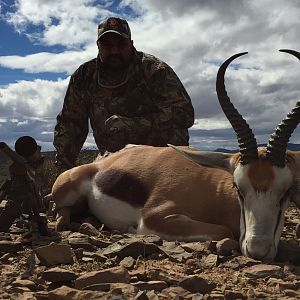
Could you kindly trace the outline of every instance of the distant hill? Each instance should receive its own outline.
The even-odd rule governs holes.
[[[236,149],[232,149],[234,150],[230,149],[222,148],[217,148],[217,149],[213,151],[215,152],[232,153],[236,153],[240,150]],[[300,151],[300,144],[288,143],[287,149],[289,150],[296,151]],[[257,146],[261,147],[265,147],[268,145],[266,144],[260,144]]]

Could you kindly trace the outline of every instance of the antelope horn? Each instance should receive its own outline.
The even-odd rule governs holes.
[[[288,142],[292,133],[297,126],[300,120],[300,101],[298,101],[295,106],[292,110],[286,117],[277,127],[274,132],[271,136],[268,142],[266,154],[266,158],[270,160],[272,164],[282,168],[285,166],[285,154],[287,147]],[[300,53],[294,50],[284,49],[279,50],[279,51],[288,53],[296,57],[300,60]]]
[[[234,55],[227,59],[221,66],[218,71],[216,83],[217,97],[218,95],[219,102],[224,113],[231,124],[236,134],[238,140],[240,155],[240,160],[241,164],[247,164],[254,160],[256,160],[258,157],[257,143],[254,134],[245,120],[239,113],[231,102],[231,101],[227,94],[224,83],[224,78],[225,72],[229,64],[236,58],[243,55],[247,54],[249,52],[242,52]]]

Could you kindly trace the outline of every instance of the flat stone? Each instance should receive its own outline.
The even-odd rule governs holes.
[[[131,284],[141,290],[149,290],[160,291],[168,287],[167,283],[164,281],[149,281],[145,282],[141,281],[138,281],[138,282]]]
[[[90,285],[102,283],[114,283],[118,282],[123,283],[129,283],[130,279],[130,277],[127,270],[123,267],[115,267],[113,268],[107,269],[99,271],[94,271],[86,273],[82,275],[75,280],[75,288],[81,289]]]
[[[293,297],[295,299],[299,299],[300,297],[300,291],[298,290],[299,291],[291,290],[286,290],[284,291],[286,296]]]
[[[265,278],[270,277],[281,278],[283,275],[283,269],[279,266],[275,265],[259,264],[260,265],[256,265],[243,270],[243,274],[248,277],[251,278],[255,279],[260,278]]]
[[[0,240],[0,252],[13,253],[11,252],[15,253],[19,251],[23,250],[23,247],[21,242],[16,242],[5,240]]]
[[[90,251],[85,251],[82,249],[83,250],[82,255],[82,256],[87,257],[93,257],[95,253]]]
[[[156,244],[150,243],[146,243],[139,239],[133,238],[129,239],[123,239],[116,242],[110,245],[104,249],[102,250],[97,251],[97,253],[103,256],[112,257],[116,256],[120,259],[130,256],[134,258],[136,258],[142,254],[142,255],[146,257],[151,255],[155,253],[163,253],[163,251]]]
[[[145,235],[133,234],[128,234],[124,235],[127,236],[129,238],[134,238],[139,240],[145,243],[150,243],[155,244],[159,246],[161,246],[163,244],[163,240],[159,236],[152,234]]]
[[[69,245],[74,249],[82,248],[83,249],[90,251],[96,250],[96,247],[93,245],[92,244],[90,239],[88,235],[76,232],[69,235],[68,240]]]
[[[74,263],[70,245],[65,244],[61,244],[53,243],[53,241],[50,245],[39,247],[35,249],[35,252],[37,257],[42,265],[49,266],[60,264],[70,264]]]
[[[211,242],[212,241],[208,241],[206,242],[194,242],[184,243],[180,245],[185,251],[190,252],[203,252],[209,250],[209,249]]]
[[[137,288],[131,284],[125,283],[112,283],[111,285],[110,294],[113,295],[122,295],[122,298],[115,298],[118,299],[133,299],[136,295],[138,292],[138,288]],[[113,297],[110,299],[114,299]]]
[[[30,280],[18,279],[11,283],[13,284],[10,284],[14,287],[23,287],[27,288],[31,291],[35,291],[36,289],[36,284],[32,281]]]
[[[271,298],[269,293],[261,291],[257,289],[254,289],[254,297],[252,298],[257,299],[267,299]]]
[[[270,278],[268,281],[268,284],[278,286],[278,287],[280,290],[284,290],[289,289],[296,290],[300,289],[300,281],[285,281],[281,279],[274,278]]]
[[[187,277],[187,278],[179,282],[179,286],[193,293],[200,293],[205,294],[211,292],[216,286],[216,284],[205,279],[197,275],[195,275],[193,276]]]
[[[30,292],[31,290],[29,288],[21,286],[17,286],[13,287],[11,286],[8,288],[7,286],[7,290],[10,290],[15,293],[15,292],[20,293],[22,294],[26,292]]]
[[[148,298],[147,294],[145,290],[144,291],[140,291],[137,293],[133,299],[134,300],[149,300],[149,296]]]
[[[192,258],[192,253],[189,253],[186,251],[179,245],[175,242],[171,241],[172,242],[166,241],[164,241],[162,246],[159,247],[167,256],[171,261],[178,262],[182,262],[190,258]]]
[[[43,272],[41,277],[45,280],[54,283],[64,281],[71,281],[76,279],[77,275],[73,272],[72,271],[57,267],[53,268],[52,268]]]
[[[54,300],[68,300],[72,299],[81,300],[95,300],[104,299],[102,300],[108,299],[105,292],[93,291],[89,291],[83,290],[83,291],[72,288],[65,286],[63,286],[51,291],[50,291],[45,299]],[[36,292],[36,296],[40,295]],[[38,296],[37,299],[39,299]]]
[[[3,263],[6,263],[11,257],[12,259],[12,254],[10,253],[6,253],[4,254],[0,257],[0,261]]]
[[[94,246],[97,248],[105,248],[112,244],[112,242],[111,241],[103,240],[102,238],[93,236],[90,236],[89,238],[89,242]]]
[[[164,289],[161,293],[162,295],[168,297],[165,299],[174,299],[178,300],[191,299],[191,300],[195,293],[193,291],[192,293],[184,288],[179,286],[171,286],[171,287]],[[161,299],[163,299],[162,297]],[[147,294],[148,296],[148,293]]]
[[[104,256],[98,253],[94,253],[93,256],[90,257],[92,258],[96,261],[101,262],[105,262],[107,261],[107,257]]]
[[[240,249],[239,244],[239,242],[233,239],[227,238],[217,242],[216,246],[217,254],[220,255],[224,256],[228,256],[232,255],[233,251],[237,251]]]
[[[233,269],[238,269],[246,267],[255,266],[253,265],[261,264],[261,261],[254,260],[254,259],[243,256],[237,256],[222,264],[222,266],[227,267]]]
[[[205,257],[201,260],[201,264],[205,267],[210,268],[214,267],[218,265],[218,255],[213,254],[209,254],[209,255]]]
[[[9,232],[0,232],[0,241],[4,241],[4,240],[8,241],[12,241],[12,240],[11,236]]]
[[[79,231],[80,233],[90,236],[98,236],[100,233],[92,224],[88,223],[82,223],[80,226]]]
[[[92,262],[95,260],[93,258],[89,257],[83,257],[80,259],[84,262]]]
[[[102,234],[102,229],[104,226],[96,217],[90,216],[82,220],[83,223],[88,223],[92,225],[94,227],[100,232],[100,230]]]
[[[144,274],[144,279],[141,278],[142,276],[138,277],[141,279],[138,280],[142,281],[146,281],[148,280],[155,281],[163,281],[167,283],[169,285],[177,285],[178,281],[179,280],[175,277],[171,275],[167,272],[156,268],[155,270],[154,268],[146,272],[142,273]],[[130,273],[131,275],[131,272]]]
[[[144,281],[146,281],[148,278],[148,274],[145,269],[145,268],[140,266],[136,269],[131,270],[128,272],[131,278],[131,282]]]
[[[222,293],[216,292],[212,292],[214,293],[210,293],[207,298],[210,299],[218,300],[222,300],[224,299],[224,295]]]
[[[98,284],[94,284],[84,287],[83,290],[102,291],[107,292],[110,290],[111,286],[111,284],[109,283],[100,283]]]
[[[129,256],[130,257],[126,257],[120,262],[121,263],[119,264],[127,269],[131,269],[133,268],[135,263],[135,259],[133,257]]]
[[[226,300],[241,299],[247,299],[247,295],[242,293],[242,292],[231,290],[225,290],[224,295]]]

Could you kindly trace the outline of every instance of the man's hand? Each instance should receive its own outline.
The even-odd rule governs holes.
[[[108,151],[110,152],[114,152],[119,150],[123,148],[127,144],[131,142],[129,137],[132,132],[133,126],[132,119],[125,117],[117,115],[113,115],[105,121],[105,131],[107,140],[106,145]]]
[[[132,122],[130,118],[125,117],[117,115],[114,115],[110,117],[105,121],[105,130],[108,135],[121,132],[127,132],[131,130],[131,125]]]

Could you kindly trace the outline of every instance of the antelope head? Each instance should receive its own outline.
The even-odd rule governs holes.
[[[247,123],[231,102],[227,94],[224,83],[224,75],[229,64],[236,58],[248,52],[244,52],[235,55],[226,60],[219,69],[216,82],[217,95],[223,112],[231,124],[237,136],[240,153],[232,154],[182,150],[173,146],[176,150],[198,163],[215,168],[222,168],[233,174],[233,183],[241,207],[240,222],[240,247],[243,255],[257,259],[267,261],[273,260],[277,252],[277,248],[284,224],[284,214],[290,199],[300,206],[300,202],[297,191],[297,173],[299,169],[300,153],[290,151],[286,151],[289,139],[300,120],[300,101],[281,123],[277,127],[269,140],[266,148],[258,148],[255,137]],[[300,53],[292,50],[283,49],[279,51],[290,53],[300,59]]]

